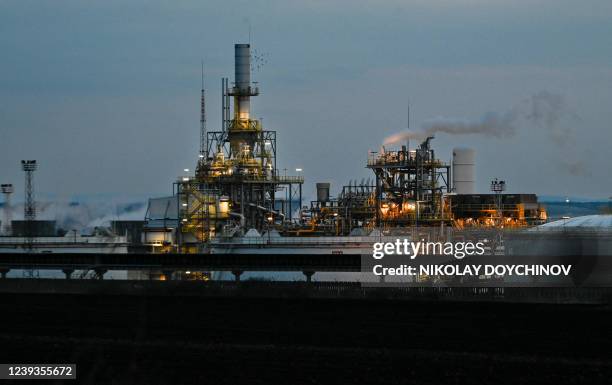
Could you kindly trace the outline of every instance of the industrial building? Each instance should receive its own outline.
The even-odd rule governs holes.
[[[29,236],[38,237],[50,237],[57,236],[56,221],[52,220],[13,220],[11,225],[12,229],[12,236],[19,237],[25,237]]]
[[[504,227],[523,227],[537,225],[544,223],[547,219],[547,215],[544,207],[539,203],[536,194],[458,194],[450,198],[452,212],[454,217],[454,226],[460,229],[466,227],[488,227],[497,225]]]

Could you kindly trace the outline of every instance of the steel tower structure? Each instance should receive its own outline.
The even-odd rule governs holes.
[[[33,222],[36,218],[36,206],[34,197],[33,178],[33,173],[37,168],[37,164],[36,160],[22,160],[22,169],[25,173],[25,195],[24,210],[25,232],[26,243],[28,248],[31,250],[34,236],[34,226]]]

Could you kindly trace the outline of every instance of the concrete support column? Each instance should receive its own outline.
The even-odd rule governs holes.
[[[6,279],[7,274],[10,270],[11,269],[4,268],[2,269],[0,269],[0,276],[2,279]]]
[[[303,273],[306,277],[306,282],[312,282],[312,277],[315,273],[315,271],[304,271]]]
[[[232,275],[233,273],[235,277],[235,281],[238,282],[240,281],[240,276],[242,275],[243,271],[235,270],[236,271],[232,271]]]
[[[74,273],[74,269],[64,269],[61,271],[65,274],[65,278],[68,280],[72,279],[71,278],[73,273]]]

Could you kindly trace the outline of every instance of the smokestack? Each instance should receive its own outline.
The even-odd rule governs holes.
[[[240,120],[248,120],[250,117],[250,99],[251,93],[250,66],[250,44],[235,44],[235,85],[236,89],[235,96],[235,119]]]
[[[256,122],[250,117],[250,97],[258,95],[258,88],[251,85],[251,81],[250,44],[235,44],[235,84],[227,95],[234,97],[234,118],[229,123],[228,136],[230,143],[231,154],[236,155],[243,149],[243,145],[247,145],[251,154],[255,147],[255,143],[257,139],[257,131],[253,129]],[[229,105],[228,100],[225,104]]]

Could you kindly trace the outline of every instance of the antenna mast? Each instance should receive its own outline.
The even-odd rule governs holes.
[[[201,94],[200,129],[200,158],[204,157],[206,150],[207,143],[206,122],[205,94],[204,81],[204,63],[202,59],[201,68]]]
[[[410,129],[410,102],[408,98],[407,111],[407,131],[411,130]],[[410,151],[409,143],[409,139],[407,139],[406,142],[406,147],[408,151],[408,154],[407,154],[409,157],[409,149]]]
[[[410,103],[408,99],[407,112],[407,128],[409,131],[410,127]]]

